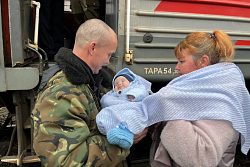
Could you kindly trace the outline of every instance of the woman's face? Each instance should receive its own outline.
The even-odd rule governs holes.
[[[177,55],[178,62],[175,68],[175,70],[178,70],[180,76],[184,74],[186,74],[196,70],[200,68],[195,64],[195,63],[193,59],[193,56],[184,50],[181,51],[183,52],[181,52],[183,56],[184,57],[178,57]]]

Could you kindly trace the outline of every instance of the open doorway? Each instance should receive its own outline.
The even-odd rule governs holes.
[[[107,0],[64,0],[64,47],[68,48],[73,49],[73,48],[75,37],[76,32],[79,26],[85,21],[89,19],[96,18],[100,19],[104,21],[105,21],[106,1]]]

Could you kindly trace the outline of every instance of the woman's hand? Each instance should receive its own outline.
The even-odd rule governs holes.
[[[159,122],[155,124],[154,127],[154,132],[155,132],[161,123],[162,122]]]
[[[134,140],[133,144],[136,144],[146,136],[148,131],[148,127],[146,128],[139,134],[134,135]]]

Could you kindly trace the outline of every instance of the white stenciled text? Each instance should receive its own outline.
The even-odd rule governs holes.
[[[144,68],[144,71],[146,75],[148,75],[153,74],[153,75],[157,74],[161,75],[164,74],[162,75],[171,74],[173,75],[178,74],[178,71],[174,69],[170,68]]]

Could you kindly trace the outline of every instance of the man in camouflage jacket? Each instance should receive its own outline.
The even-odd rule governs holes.
[[[98,76],[99,71],[104,64],[109,62],[110,56],[115,52],[117,45],[117,41],[116,36],[112,29],[108,27],[105,23],[97,19],[87,21],[81,25],[77,32],[75,44],[73,51],[65,48],[61,48],[55,57],[57,65],[53,66],[54,70],[54,75],[47,71],[42,78],[48,78],[48,82],[44,82],[37,99],[36,104],[32,112],[32,121],[34,129],[34,137],[33,146],[36,153],[39,157],[43,166],[50,167],[64,166],[67,167],[73,166],[90,167],[99,166],[106,167],[121,166],[122,162],[130,152],[115,145],[111,145],[103,135],[98,130],[95,119],[97,114],[100,110],[99,100],[100,86],[103,77]]]

